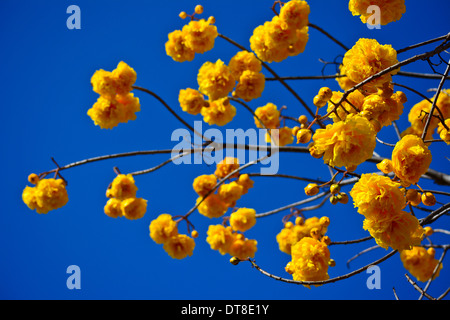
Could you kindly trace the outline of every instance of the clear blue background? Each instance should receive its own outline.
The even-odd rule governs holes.
[[[29,210],[20,198],[28,175],[53,169],[52,156],[62,165],[93,156],[139,150],[171,149],[174,144],[170,139],[173,130],[182,127],[156,99],[137,91],[142,106],[136,120],[109,130],[102,130],[85,114],[97,98],[90,85],[90,78],[97,69],[113,70],[121,59],[132,66],[138,73],[137,84],[157,93],[190,123],[201,118],[181,113],[177,100],[179,90],[188,87],[196,88],[196,73],[203,62],[221,59],[227,63],[238,49],[218,38],[214,50],[198,56],[191,63],[177,63],[166,55],[164,48],[168,33],[183,26],[185,22],[177,17],[180,11],[192,12],[198,2],[205,6],[204,18],[214,14],[219,32],[248,47],[253,29],[273,17],[271,0],[249,1],[195,1],[187,0],[157,1],[78,0],[74,1],[26,1],[0,0],[0,40],[2,125],[0,129],[2,155],[0,159],[2,171],[0,228],[0,298],[5,299],[394,299],[393,287],[401,299],[416,299],[419,294],[408,284],[398,255],[381,264],[381,290],[369,290],[365,284],[369,275],[364,272],[347,280],[311,289],[279,282],[262,275],[245,262],[235,267],[228,262],[229,258],[211,250],[205,240],[208,225],[222,220],[212,221],[196,213],[190,218],[200,233],[193,256],[180,261],[171,259],[162,248],[151,240],[148,233],[149,222],[161,213],[184,214],[195,204],[196,195],[192,189],[192,181],[197,175],[214,172],[214,168],[204,165],[168,166],[151,174],[136,177],[138,196],[148,199],[148,210],[144,218],[136,221],[109,218],[103,212],[106,188],[114,177],[113,167],[118,166],[124,173],[151,167],[165,160],[168,156],[146,156],[104,161],[74,168],[62,173],[68,181],[69,203],[61,209],[42,216]],[[350,47],[361,37],[376,38],[381,44],[391,44],[397,49],[445,34],[450,30],[448,20],[449,3],[445,0],[418,1],[408,0],[406,13],[401,20],[371,31],[348,11],[347,1],[309,1],[311,7],[310,22],[319,25]],[[303,199],[305,182],[270,178],[255,177],[255,187],[237,203],[264,212]],[[310,29],[310,40],[304,53],[279,64],[270,65],[282,76],[320,75],[323,65],[318,58],[331,62],[345,51],[316,30]],[[258,241],[257,263],[268,272],[289,278],[284,268],[290,257],[279,251],[275,238],[282,227],[281,219],[287,211],[260,220],[247,236]],[[363,217],[349,204],[334,206],[327,204],[317,212],[306,212],[307,217],[328,215],[331,220],[328,235],[335,241],[361,238],[369,234],[362,229]],[[375,242],[371,241],[360,244],[329,247],[338,266],[329,269],[330,278],[346,273],[386,255],[385,249],[378,249],[359,258],[346,267],[346,261]],[[319,159],[315,161],[303,154],[282,154],[279,173],[325,179],[329,178],[329,172]],[[285,114],[295,117],[305,113],[301,106],[281,85],[268,81],[263,97],[250,103],[252,109],[270,102],[288,107]],[[328,85],[334,90],[339,89],[335,81],[312,80],[289,82],[308,104],[321,86]],[[448,146],[438,142],[431,147],[434,152],[432,168],[448,173]],[[421,80],[397,76],[393,79],[423,92],[438,85],[438,80]],[[73,3],[81,8],[81,30],[68,30],[66,8]],[[66,267],[77,264],[81,269],[81,290],[68,290]],[[249,113],[237,105],[238,115],[227,128],[254,128],[254,123]],[[432,284],[429,292],[437,297],[449,286],[448,259],[438,281]],[[403,68],[408,71],[432,72],[425,61]],[[392,144],[397,138],[390,127],[380,137]],[[405,105],[406,110],[422,99],[405,90],[409,100]],[[380,146],[376,150],[383,156],[390,156],[390,147]],[[436,235],[432,239],[437,243],[448,243],[448,237]],[[414,50],[398,56],[403,60],[422,51]],[[406,112],[398,123],[402,130],[407,127]],[[358,170],[376,171],[375,165],[364,165]],[[444,217],[438,226],[448,228],[448,218]],[[327,66],[325,74],[335,73],[334,66]],[[259,172],[258,167],[252,167],[245,172]],[[448,198],[438,196],[438,201],[448,202]]]

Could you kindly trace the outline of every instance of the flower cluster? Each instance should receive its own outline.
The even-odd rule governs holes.
[[[202,54],[210,50],[214,47],[216,37],[218,36],[217,27],[214,25],[215,21],[214,17],[211,17],[206,20],[204,19],[194,20],[194,15],[192,15],[191,21],[180,30],[176,30],[168,34],[168,40],[165,45],[166,54],[172,58],[175,61],[179,62],[192,61],[196,54]],[[195,13],[199,14],[203,13],[203,7],[197,5]],[[187,13],[183,12],[179,14],[182,19],[187,17]]]
[[[207,236],[206,241],[210,246],[212,250],[217,250],[223,255],[228,254],[240,260],[244,260],[248,258],[254,258],[255,254],[257,250],[257,241],[255,240],[246,238],[243,234],[234,230],[232,226],[225,226],[220,224],[218,225],[210,225],[207,232]]]
[[[239,168],[239,159],[227,157],[217,164],[215,173],[210,175],[201,175],[195,178],[193,184],[193,188],[199,197],[197,200],[198,208],[199,213],[210,218],[217,218],[221,217],[227,212],[228,208],[232,208],[236,206],[236,202],[241,198],[241,196],[247,193],[249,189],[253,187],[253,183],[248,174],[240,174],[238,171],[230,176],[227,183],[223,183],[217,188],[218,179],[223,179]],[[215,188],[217,189],[216,193],[212,192]]]
[[[120,61],[116,69],[111,72],[100,69],[95,72],[91,79],[91,83],[94,91],[100,95],[96,103],[89,109],[87,113],[95,123],[97,125],[104,129],[110,129],[117,126],[120,123],[125,123],[136,118],[136,112],[140,111],[140,103],[138,98],[131,93],[132,87],[136,80],[137,76],[135,71],[125,62]]]
[[[371,25],[376,25],[378,21],[378,23],[382,25],[386,25],[389,23],[399,20],[406,11],[405,0],[350,0],[348,6],[353,16],[360,16],[360,18],[363,23],[367,23]],[[380,16],[380,22],[375,19],[369,19],[373,14],[373,10],[368,10],[370,6],[376,6],[379,8]]]
[[[311,236],[311,230],[316,229],[318,233],[322,236],[324,236],[327,230],[330,221],[328,217],[312,217],[305,219],[299,217],[295,220],[295,224],[289,221],[284,224],[284,228],[277,234],[276,239],[279,246],[280,251],[285,252],[283,253],[291,254],[291,250],[292,246],[299,242],[302,238]]]
[[[247,102],[251,101],[260,97],[265,87],[265,75],[261,72],[262,68],[261,61],[257,59],[254,53],[246,51],[239,51],[230,59],[229,66],[233,76],[238,81],[232,95]]]
[[[273,143],[279,146],[284,146],[293,143],[294,139],[293,128],[285,126],[281,126],[280,118],[281,114],[276,105],[270,102],[265,105],[257,108],[254,113],[255,115],[254,119],[255,125],[259,128],[263,128],[269,130],[266,134],[266,142],[271,143],[273,140]]]
[[[349,171],[355,170],[357,166],[372,157],[376,144],[376,132],[370,122],[364,117],[358,114],[353,115],[349,114],[344,121],[339,121],[328,125],[323,129],[317,129],[312,138],[314,143],[310,144],[310,151],[322,156],[325,164],[338,167],[344,166]]]
[[[363,228],[369,231],[372,236],[380,246],[386,249],[390,247],[396,250],[405,250],[419,244],[423,238],[424,234],[424,230],[416,217],[402,210],[406,207],[406,198],[404,193],[400,190],[401,184],[392,180],[388,177],[373,173],[371,174],[362,174],[360,179],[353,187],[350,193],[355,206],[360,214],[364,215],[365,219],[363,223]]]
[[[105,195],[109,198],[104,208],[104,213],[108,216],[113,218],[124,217],[130,220],[134,220],[142,218],[145,215],[147,207],[147,200],[136,197],[137,190],[133,176],[129,174],[118,174],[108,188]]]
[[[178,227],[177,222],[175,222],[170,214],[161,214],[155,219],[151,221],[149,228],[151,239],[158,244],[163,244],[163,248],[168,254],[168,255],[174,259],[183,259],[188,256],[192,256],[195,245],[194,239],[184,234],[180,234],[178,231]]]
[[[343,60],[343,69],[345,69],[345,74],[349,80],[356,84],[360,83],[370,77],[398,63],[397,56],[397,52],[393,49],[391,45],[381,45],[374,39],[360,38],[352,48],[345,53]],[[386,84],[391,82],[391,76],[396,74],[399,70],[399,67],[379,77],[375,78],[360,88],[360,90],[366,93],[375,93],[378,88],[383,88]]]
[[[318,229],[314,228],[310,232],[310,236],[305,236],[291,247],[291,261],[286,265],[285,270],[292,275],[295,281],[323,281],[329,279],[328,270],[328,266],[333,266],[334,261],[330,257],[330,252],[328,248],[330,241],[329,236],[322,236],[321,232]],[[310,288],[309,284],[305,283],[304,286]],[[320,286],[320,284],[315,284],[315,286]]]
[[[22,194],[22,199],[29,209],[34,210],[40,214],[45,214],[52,210],[55,210],[60,208],[67,204],[68,198],[65,181],[61,179],[41,179],[35,174],[30,174],[28,181],[36,186],[26,186]]]
[[[308,17],[310,12],[310,8],[307,2],[302,0],[290,0],[281,7],[279,15],[274,16],[271,21],[267,21],[263,24],[254,29],[253,34],[250,38],[250,44],[251,48],[262,61],[267,62],[280,62],[291,56],[295,56],[303,52],[308,41],[309,36],[308,31]]]
[[[400,258],[403,264],[404,268],[408,270],[418,281],[425,282],[431,279],[435,280],[434,279],[439,276],[440,271],[443,267],[438,260],[434,258],[435,254],[435,249],[433,248],[426,249],[423,247],[418,246],[414,246],[411,250],[403,250],[400,254]]]

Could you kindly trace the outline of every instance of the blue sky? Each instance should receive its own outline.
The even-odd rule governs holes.
[[[139,195],[149,201],[145,218],[135,221],[108,218],[103,212],[106,188],[114,177],[113,167],[117,165],[124,173],[151,167],[165,160],[167,156],[144,156],[104,161],[74,168],[62,173],[68,181],[69,203],[61,209],[42,216],[29,210],[20,198],[28,175],[53,169],[52,156],[61,165],[100,155],[140,150],[171,149],[175,143],[170,139],[172,132],[183,126],[153,98],[141,92],[135,92],[142,104],[136,120],[109,130],[102,130],[85,114],[97,98],[90,85],[90,78],[97,69],[113,70],[121,59],[132,66],[138,74],[136,84],[156,92],[190,124],[201,118],[182,113],[178,106],[178,90],[196,86],[197,69],[206,61],[229,60],[238,50],[222,39],[217,39],[215,48],[190,62],[177,63],[165,54],[164,46],[169,32],[181,28],[185,22],[177,17],[180,11],[191,12],[196,4],[204,4],[206,17],[214,15],[219,32],[248,47],[253,29],[273,17],[272,0],[248,1],[126,1],[86,0],[46,2],[2,0],[0,4],[0,57],[2,64],[1,89],[4,121],[0,128],[3,177],[1,191],[3,208],[0,217],[0,299],[369,299],[393,299],[393,286],[401,299],[415,299],[419,294],[408,284],[398,255],[381,264],[381,289],[369,290],[365,283],[370,274],[362,273],[345,281],[310,289],[269,279],[245,263],[235,266],[228,263],[229,258],[211,250],[205,240],[207,227],[212,221],[196,213],[191,219],[200,233],[193,256],[180,261],[171,259],[162,248],[150,239],[148,232],[150,221],[162,213],[184,214],[194,205],[196,198],[191,182],[197,175],[213,173],[214,168],[206,165],[169,165],[151,174],[135,177]],[[408,0],[406,13],[401,20],[371,31],[348,11],[347,1],[310,1],[311,10],[310,21],[328,31],[350,48],[361,37],[374,38],[397,49],[445,34],[450,30],[447,15],[449,4],[446,0],[418,1]],[[304,199],[305,182],[271,178],[255,177],[255,187],[237,204],[264,212]],[[312,28],[304,54],[270,66],[281,76],[320,75],[323,65],[319,60],[331,61],[345,53],[340,47]],[[266,271],[289,278],[284,268],[290,257],[279,251],[275,238],[282,227],[281,218],[287,211],[259,220],[247,236],[258,241],[257,263]],[[363,217],[349,204],[334,206],[330,204],[306,215],[329,216],[331,220],[328,235],[335,241],[357,239],[368,235],[362,228]],[[362,250],[373,245],[371,241],[360,244],[330,247],[331,255],[337,262],[337,266],[329,270],[330,277],[341,275],[374,261],[388,252],[378,249],[359,258],[346,267],[346,261]],[[330,174],[320,160],[314,161],[302,154],[283,154],[280,158],[280,173],[326,179]],[[286,114],[295,117],[306,112],[280,84],[268,81],[263,97],[250,103],[252,109],[270,102],[287,106]],[[335,81],[311,80],[289,83],[310,104],[319,87],[326,85],[335,90],[339,89]],[[448,147],[440,144],[431,146],[434,156],[431,168],[448,173]],[[438,80],[422,80],[397,76],[394,80],[423,92],[438,85]],[[66,27],[67,7],[74,4],[81,8],[81,30],[70,30]],[[68,290],[66,268],[75,264],[81,269],[81,290]],[[247,111],[238,106],[238,115],[227,128],[254,128],[254,122]],[[428,292],[438,295],[448,287],[449,277],[445,269]],[[402,69],[406,71],[431,72],[426,62],[421,61]],[[407,91],[407,109],[422,99]],[[388,142],[395,142],[394,130],[388,128],[382,136]],[[381,146],[376,150],[383,156],[390,156],[390,147]],[[422,51],[414,50],[399,55],[399,59],[405,59]],[[437,243],[446,243],[448,238],[437,235],[432,239]],[[363,165],[359,170],[376,171],[374,165]],[[405,113],[398,125],[405,130],[407,125]],[[448,219],[443,217],[439,227],[448,227]],[[328,66],[324,73],[334,73],[333,66]],[[251,167],[246,172],[258,172],[258,167]],[[448,202],[448,198],[438,197],[438,201]]]

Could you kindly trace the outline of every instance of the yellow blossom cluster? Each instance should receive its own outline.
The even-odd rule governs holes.
[[[263,62],[280,62],[291,56],[295,56],[303,52],[308,41],[309,36],[308,31],[308,27],[310,8],[307,2],[302,0],[291,0],[282,5],[279,15],[275,15],[271,21],[267,21],[263,24],[254,29],[252,36],[250,38],[250,47]]]
[[[406,250],[420,243],[424,235],[424,230],[416,217],[407,212],[403,211],[406,205],[406,198],[404,193],[400,190],[401,184],[386,176],[382,176],[375,173],[369,174],[362,174],[360,179],[353,187],[350,193],[354,203],[354,206],[358,208],[358,212],[364,216],[363,228],[369,231],[372,236],[380,246],[386,249],[390,247],[396,250]]]
[[[246,51],[239,51],[230,59],[229,66],[233,76],[237,82],[236,86],[233,92],[233,96],[241,99],[247,102],[259,98],[264,90],[265,84],[265,75],[261,72],[262,68],[261,61],[257,59],[254,53]]]
[[[291,250],[292,246],[305,237],[310,237],[311,231],[312,229],[316,229],[322,237],[326,232],[329,225],[330,221],[328,217],[325,216],[320,218],[316,217],[311,217],[304,220],[301,216],[297,218],[293,224],[291,221],[286,222],[283,229],[277,234],[276,239],[279,246],[280,251],[285,252],[283,253],[291,254]]]
[[[140,103],[138,98],[131,93],[132,87],[136,80],[137,76],[135,71],[129,65],[122,61],[120,61],[116,69],[111,72],[100,69],[95,72],[91,79],[91,83],[94,91],[100,95],[93,107],[89,109],[87,113],[95,123],[97,125],[104,129],[110,129],[117,126],[120,123],[125,123],[136,118],[136,112],[140,112]]]
[[[217,218],[221,217],[227,212],[228,208],[232,208],[236,206],[236,202],[253,187],[253,183],[248,174],[241,174],[237,172],[228,177],[227,182],[222,183],[218,188],[218,179],[223,179],[239,168],[239,161],[237,158],[227,157],[217,164],[214,174],[206,175],[201,175],[195,178],[193,184],[193,188],[199,197],[197,198],[198,210],[200,214],[210,218]],[[215,188],[218,192],[213,192]]]
[[[149,224],[150,238],[158,244],[163,244],[163,248],[168,254],[168,255],[174,259],[183,259],[188,256],[192,256],[195,245],[194,239],[184,234],[180,234],[178,231],[177,221],[176,223],[171,215],[166,213],[160,215]]]
[[[330,241],[329,236],[323,236],[320,230],[316,228],[312,228],[310,232],[310,236],[305,236],[291,247],[291,260],[285,267],[286,272],[292,275],[295,281],[323,281],[329,279],[328,271],[328,267],[334,265],[334,261],[330,257],[330,252],[328,248]],[[305,287],[310,288],[310,284],[303,284]],[[320,284],[316,284],[313,286],[320,286]]]
[[[244,260],[248,258],[253,258],[257,250],[257,241],[255,240],[246,238],[243,234],[236,231],[230,226],[225,226],[220,224],[218,225],[210,225],[207,232],[207,236],[206,241],[210,246],[212,250],[217,250],[223,255],[228,254],[240,260]]]
[[[310,152],[314,152],[318,157],[322,156],[324,163],[329,165],[339,167],[343,166],[349,171],[354,171],[356,167],[368,159],[372,157],[376,144],[376,132],[368,119],[358,114],[349,114],[344,121],[339,121],[328,125],[323,129],[317,129],[312,137],[313,141],[309,146]]]
[[[350,0],[348,6],[353,16],[360,16],[361,21],[368,24],[373,25],[379,24],[384,25],[399,20],[406,11],[405,0]],[[376,6],[379,10],[379,21],[376,19],[370,19],[374,14],[373,10],[368,10],[370,6]]]
[[[172,58],[175,61],[179,62],[192,61],[196,54],[202,54],[210,50],[214,47],[216,37],[218,36],[217,27],[214,26],[215,20],[213,16],[207,19],[193,19],[180,30],[176,30],[168,34],[168,40],[165,45],[166,54]],[[181,18],[186,18],[186,14],[183,11],[180,15]],[[197,15],[203,13],[203,9],[196,11]]]
[[[118,174],[108,188],[105,195],[109,198],[104,208],[104,213],[108,216],[113,218],[124,217],[130,220],[134,220],[142,218],[145,214],[147,209],[147,200],[136,197],[137,189],[133,176],[129,174]]]
[[[266,134],[266,142],[271,143],[273,139],[273,143],[279,146],[284,146],[293,143],[294,139],[293,128],[285,126],[281,126],[280,118],[281,114],[276,105],[270,102],[265,105],[257,108],[254,113],[255,115],[254,119],[255,125],[259,128],[263,128],[269,130]]]
[[[351,49],[346,52],[342,61],[343,65],[341,72],[344,70],[348,80],[355,84],[358,84],[370,77],[398,63],[396,50],[390,45],[380,45],[377,40],[372,39],[360,38]],[[376,93],[378,89],[391,82],[391,76],[397,74],[399,67],[372,80],[358,89],[365,93]]]
[[[431,139],[435,129],[437,133],[444,141],[448,142],[448,137],[446,138],[447,131],[444,131],[441,137],[442,128],[445,128],[443,123],[447,123],[447,120],[450,119],[450,89],[443,89],[439,94],[433,114],[429,121],[429,125],[425,139],[427,140]],[[408,116],[408,120],[411,126],[402,132],[402,136],[412,134],[421,137],[431,112],[432,103],[436,98],[436,94],[429,100],[422,100],[411,107]]]
[[[34,187],[26,186],[22,193],[22,199],[29,209],[34,210],[40,214],[45,214],[52,210],[55,210],[60,208],[67,204],[68,198],[65,181],[61,179],[41,179],[35,174],[31,174],[29,177],[29,182],[35,185]]]
[[[426,249],[423,247],[418,246],[414,246],[411,250],[404,250],[400,253],[400,257],[404,267],[406,269],[415,277],[416,277],[418,281],[425,282],[431,279],[435,280],[434,279],[439,276],[440,271],[443,267],[435,257],[435,249],[433,248]]]

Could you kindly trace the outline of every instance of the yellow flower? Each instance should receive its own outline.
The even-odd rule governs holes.
[[[129,92],[126,96],[117,95],[111,99],[104,96],[100,96],[95,104],[89,109],[87,113],[95,123],[97,125],[104,129],[111,129],[121,123],[125,123],[131,120],[135,120],[136,118],[135,112],[139,112],[140,108],[139,99]]]
[[[177,223],[175,222],[170,214],[160,214],[156,219],[152,220],[149,227],[150,235],[153,241],[154,241],[158,244],[162,244],[166,242],[173,236],[178,235]]]
[[[232,244],[230,245],[229,250],[229,254],[232,256],[237,258],[241,260],[244,260],[248,258],[254,258],[255,254],[257,250],[257,241],[255,240],[251,240],[246,238],[241,234],[237,234]]]
[[[243,194],[246,194],[250,188],[253,188],[254,182],[255,181],[251,180],[248,174],[241,174],[238,179],[237,182],[237,183],[243,187],[243,191],[242,189]]]
[[[147,207],[147,200],[140,198],[130,198],[123,200],[121,203],[123,215],[126,218],[130,220],[134,220],[142,218],[145,215]]]
[[[330,221],[328,217],[321,217],[320,219],[317,217],[312,217],[305,220],[301,219],[299,223],[294,224],[290,223],[286,223],[283,229],[277,234],[276,239],[279,246],[280,251],[285,252],[283,253],[291,254],[291,250],[292,246],[305,237],[310,237],[311,229],[316,229],[319,231],[319,235],[324,236],[327,231],[328,226]]]
[[[339,74],[344,76],[342,77],[337,77],[336,80],[341,88],[342,90],[346,91],[350,89],[356,85],[358,83],[356,83],[348,78],[346,75],[346,70],[345,66],[341,64],[339,67],[340,72]]]
[[[228,175],[232,172],[236,170],[240,167],[238,158],[229,157],[225,157],[221,162],[216,165],[215,175],[220,179],[222,179]],[[238,177],[240,172],[236,172],[236,173],[229,177],[230,178]]]
[[[394,172],[398,178],[407,183],[413,184],[417,183],[422,175],[426,173],[432,160],[432,156],[428,148],[424,143],[422,139],[414,135],[406,135],[396,144],[392,153],[392,163]]]
[[[240,77],[237,84],[234,92],[233,93],[234,97],[240,98],[247,102],[260,97],[264,89],[265,85],[265,76],[261,73],[248,70],[245,70]]]
[[[441,263],[438,268],[439,261],[434,258],[435,254],[435,250],[433,248],[429,248],[428,250],[423,247],[418,246],[414,246],[411,250],[403,250],[400,254],[400,258],[403,264],[404,268],[408,270],[418,281],[425,282],[431,279],[435,280],[434,279],[439,276],[440,270],[444,267]],[[433,276],[433,273],[437,266],[436,272]]]
[[[360,16],[361,22],[373,25],[378,22],[382,25],[386,25],[391,22],[399,20],[406,11],[405,0],[392,0],[388,1],[384,0],[350,0],[349,5],[349,9],[353,16]],[[373,12],[367,9],[370,5],[375,5],[379,7],[380,11],[380,21],[376,21],[375,19],[369,19]]]
[[[288,55],[291,56],[296,56],[303,52],[304,52],[307,43],[309,39],[309,35],[308,33],[309,29],[307,26],[296,30],[296,36],[295,40],[291,43],[289,44],[288,49]]]
[[[436,106],[438,107],[441,112],[444,119],[446,119],[450,118],[450,89],[442,89],[440,93],[436,102]],[[431,101],[435,101],[436,96],[435,94],[431,100]],[[436,110],[434,114],[438,113]]]
[[[346,120],[337,122],[333,124],[327,125],[325,129],[318,129],[313,136],[314,146],[316,152],[323,155],[323,159],[326,164],[339,167],[343,166],[349,169],[356,167],[372,156],[376,143],[375,132],[369,121],[365,118],[356,114],[355,116],[347,116]]]
[[[356,43],[350,50],[346,52],[343,59],[343,63],[345,67],[347,77],[352,81],[356,83],[360,83],[371,76],[381,71],[398,63],[396,51],[392,47],[391,45],[380,45],[376,40],[361,38]],[[376,88],[381,88],[385,84],[391,82],[391,76],[396,74],[399,70],[399,68],[396,69],[379,77],[378,77],[366,84],[363,88],[370,91]]]
[[[378,93],[376,94],[371,94],[364,98],[364,102],[362,106],[362,110],[364,114],[369,120],[374,119],[378,121],[382,127],[384,126],[388,126],[394,121],[398,120],[403,111],[403,105],[391,97],[384,97]]]
[[[121,201],[121,200],[114,198],[112,198],[108,200],[104,208],[104,213],[108,216],[113,218],[117,218],[123,216]]]
[[[222,201],[222,199],[216,194],[211,194],[205,198],[204,201],[201,202],[197,208],[200,214],[201,214],[209,218],[218,218],[224,215],[228,209],[228,207],[226,203]],[[197,200],[197,204],[204,198],[200,197]]]
[[[446,144],[450,145],[450,131],[446,129],[442,123],[443,122],[439,122],[438,126],[437,131],[441,139],[445,141],[446,143]],[[445,120],[445,125],[448,127],[446,128],[450,128],[450,118],[449,118]]]
[[[358,182],[355,184],[350,192],[350,196],[353,198],[354,206],[358,208],[358,212],[369,219],[374,219],[378,221],[383,221],[392,219],[392,217],[405,208],[406,204],[405,194],[401,190],[401,184],[393,181],[388,177],[379,175],[375,173],[371,173],[369,174],[362,174]]]
[[[328,270],[330,259],[330,253],[326,244],[311,237],[305,237],[292,246],[291,251],[292,260],[287,268],[292,275],[295,281],[321,281],[329,279]]]
[[[195,52],[190,48],[186,47],[186,33],[181,30],[176,30],[168,34],[168,40],[165,45],[166,54],[171,57],[175,61],[179,62],[192,61],[195,56]]]
[[[135,70],[121,60],[114,71],[110,72],[106,71],[102,69],[96,71],[91,78],[91,83],[95,92],[105,97],[114,98],[117,94],[122,95],[126,95],[132,90],[132,86],[135,82],[137,77]]]
[[[208,61],[203,64],[199,70],[197,77],[197,81],[199,86],[199,91],[208,96],[211,101],[216,100],[220,98],[226,97],[233,89],[235,85],[236,80],[233,76],[229,67],[224,64],[224,62],[219,59],[214,63]]]
[[[231,183],[221,185],[218,190],[218,194],[221,200],[229,207],[233,207],[236,205],[236,201],[239,200],[243,193],[243,187],[235,181],[229,182]]]
[[[208,107],[209,105],[207,101],[205,101],[204,96],[198,91],[194,89],[189,88],[185,89],[181,89],[179,92],[178,100],[183,111],[193,115],[198,115],[203,107]]]
[[[244,232],[252,228],[256,223],[256,212],[254,209],[244,208],[239,208],[239,209],[231,214],[229,222],[233,230],[237,231]]]
[[[192,50],[196,53],[200,53],[201,54],[212,49],[214,47],[215,39],[218,36],[217,27],[213,25],[211,25],[209,20],[202,19],[198,20],[191,20],[188,25],[184,25],[183,30],[185,41],[184,43],[186,47]]]
[[[234,55],[230,60],[228,65],[235,79],[239,79],[244,71],[249,70],[247,71],[252,71],[258,73],[262,71],[262,66],[260,60],[258,60],[253,52],[245,51],[240,51]]]
[[[355,114],[361,111],[364,100],[364,95],[359,91],[357,90],[350,93],[346,99],[350,102],[343,101],[341,105],[337,108],[335,112],[332,113],[328,116],[334,121],[332,122],[344,121],[349,113]],[[332,96],[329,102],[328,101],[327,113],[331,112],[335,108],[335,104],[339,102],[343,95],[343,93],[339,91],[333,91]]]
[[[271,143],[273,138],[274,145],[283,146],[294,143],[294,136],[292,132],[292,129],[288,127],[281,127],[283,128],[275,129],[270,129],[270,135],[268,131],[266,134],[266,142]]]
[[[424,230],[416,217],[407,212],[401,211],[394,215],[390,220],[380,221],[372,219],[365,219],[363,223],[363,228],[369,231],[371,235],[375,240],[378,245],[386,249],[390,247],[394,250],[407,250],[412,248],[412,246],[419,245],[423,238],[424,234]]]
[[[275,129],[279,127],[280,123],[280,112],[275,104],[269,102],[264,106],[256,108],[255,112],[254,112],[256,117],[254,118],[256,126],[259,128],[264,128],[265,125],[267,129]],[[264,126],[261,124],[260,121],[264,124]]]
[[[37,182],[36,186],[32,187],[26,186],[22,194],[22,199],[25,204],[32,210],[36,210],[37,213],[41,214],[45,214],[52,210],[55,210],[60,208],[67,204],[68,200],[68,196],[67,191],[65,187],[65,182],[61,179],[42,179]]]
[[[114,179],[107,191],[107,197],[112,198],[116,198],[120,200],[124,200],[128,198],[132,198],[136,197],[136,193],[138,189],[135,184],[135,181],[132,175],[128,174],[118,174]]]
[[[229,252],[229,248],[234,240],[234,235],[231,227],[225,227],[222,225],[210,225],[208,228],[206,241],[210,245],[211,249],[220,251],[219,252],[223,255]]]
[[[194,191],[200,196],[203,197],[215,187],[217,183],[217,177],[214,175],[202,175],[195,178],[193,184]]]
[[[175,259],[183,259],[188,256],[192,256],[195,245],[195,241],[187,235],[182,234],[178,234],[171,237],[163,244],[163,248],[169,255],[171,257]]]
[[[307,2],[302,0],[291,0],[286,3],[281,7],[279,16],[283,20],[292,28],[296,29],[300,29],[308,25],[309,19],[308,19],[310,12],[310,8]]]
[[[201,112],[204,121],[210,125],[224,126],[233,120],[233,119],[236,114],[236,108],[230,104],[230,101],[228,97],[224,97],[214,101],[210,101],[208,107],[202,107]]]

